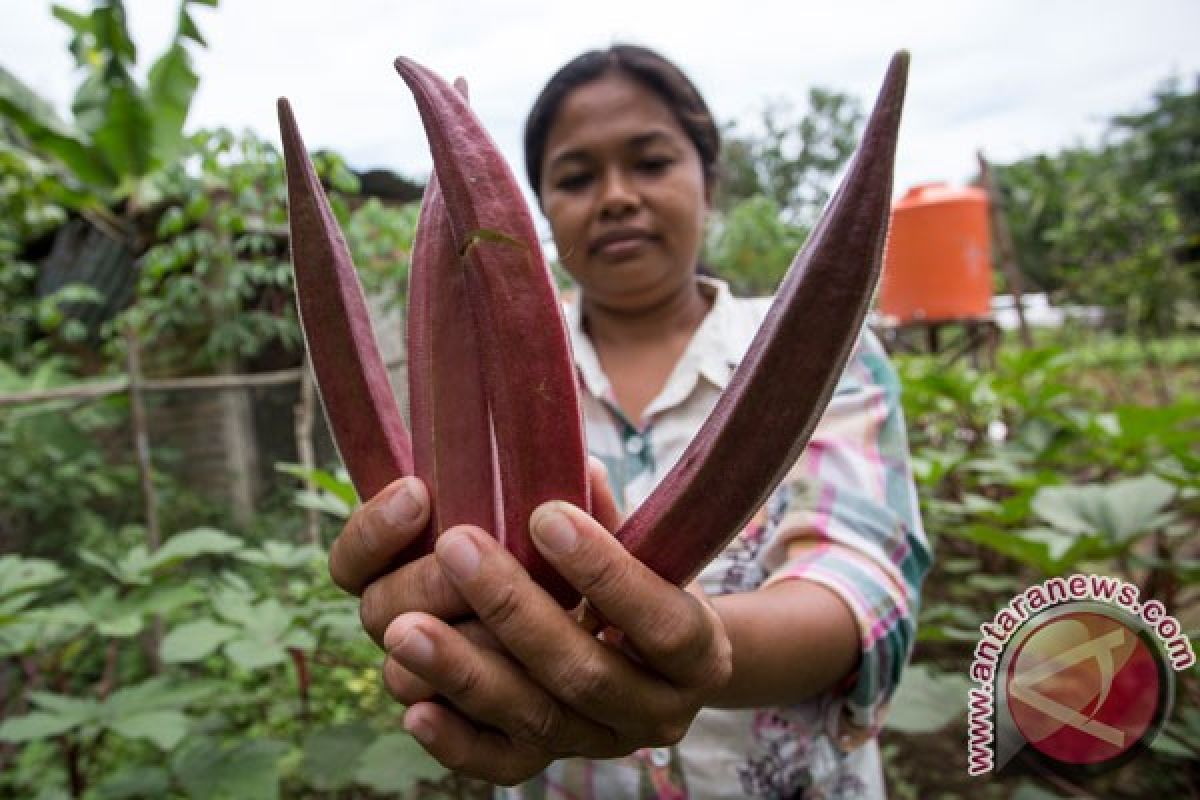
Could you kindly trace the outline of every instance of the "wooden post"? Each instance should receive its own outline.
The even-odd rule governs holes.
[[[307,353],[301,371],[299,398],[294,411],[296,447],[301,466],[307,473],[304,478],[305,490],[315,491],[317,487],[310,474],[316,467],[315,456],[312,438],[315,407],[315,389],[310,360]],[[320,512],[312,507],[306,510],[306,532],[309,543],[320,546]]]
[[[143,498],[148,550],[154,553],[161,544],[161,532],[158,514],[156,492],[153,482],[152,465],[140,369],[139,342],[133,328],[129,326],[126,330],[128,385],[130,400],[134,450],[138,467]]]
[[[998,191],[993,182],[989,163],[981,151],[976,154],[980,170],[980,181],[988,196],[991,222],[994,234],[998,259],[1014,302],[1020,336],[1024,346],[1028,348],[1033,346],[1031,334],[1024,315],[1022,300],[1023,289],[1010,231],[1003,213],[1003,205]]]
[[[138,467],[143,498],[148,550],[153,553],[160,547],[162,538],[158,513],[156,492],[153,482],[153,469],[142,387],[139,344],[135,329],[131,325],[126,328],[128,387],[129,392],[135,456]],[[161,673],[161,662],[159,658],[159,647],[164,635],[164,622],[161,615],[154,614],[143,643],[153,674]]]

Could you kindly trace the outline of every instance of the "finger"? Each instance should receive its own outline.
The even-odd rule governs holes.
[[[388,629],[385,639],[391,657],[430,686],[472,720],[500,731],[513,740],[555,754],[585,754],[607,758],[616,749],[616,737],[612,730],[575,714],[530,679],[527,673],[505,655],[492,649],[478,647],[443,622],[425,614],[409,614],[398,618]]]
[[[529,745],[515,742],[498,732],[474,725],[454,710],[435,703],[423,702],[410,707],[404,715],[403,725],[433,757],[448,769],[488,782],[508,786],[516,785],[538,774],[553,760],[553,756]]]
[[[429,683],[403,666],[399,661],[387,655],[384,660],[382,674],[385,687],[391,697],[402,704],[409,705],[433,699],[438,691]],[[501,646],[487,628],[477,621],[473,620],[454,625],[455,629],[475,646],[501,652]]]
[[[528,574],[502,546],[476,529],[465,526],[449,529],[438,539],[435,555],[462,595],[511,657],[524,666],[541,687],[578,713],[607,727],[622,731],[643,731],[643,717],[647,720],[672,719],[676,697],[658,676],[649,674],[627,657],[580,627]],[[657,740],[666,735],[647,729],[642,735]],[[609,536],[594,520],[590,522],[602,535]],[[631,715],[629,709],[640,709],[648,713]]]
[[[431,554],[398,568],[369,584],[361,593],[360,616],[363,627],[377,644],[382,644],[384,632],[393,619],[404,613],[422,611],[444,620],[451,621],[472,614],[472,609],[447,577],[435,558]]]
[[[410,476],[393,482],[352,514],[346,525],[331,547],[330,556],[330,573],[336,585],[357,596],[372,579],[389,570],[394,559],[423,531],[429,517],[429,497],[423,482]]]
[[[625,550],[623,546],[589,516],[568,503],[554,502],[541,505],[531,517],[531,531],[538,550],[559,573],[585,596],[588,601],[607,622],[622,632],[624,644],[631,647],[647,665],[677,685],[695,687],[714,686],[727,679],[732,667],[732,653],[719,618],[708,603],[660,578]]]
[[[622,521],[622,515],[617,505],[608,480],[608,470],[602,461],[594,456],[589,456],[588,467],[589,481],[591,488],[592,515],[605,529],[616,532]]]

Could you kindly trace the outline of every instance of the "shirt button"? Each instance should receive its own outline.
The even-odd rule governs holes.
[[[652,764],[657,767],[664,767],[668,765],[670,761],[670,752],[669,748],[658,747],[651,750],[650,756]]]
[[[630,455],[637,456],[645,449],[645,441],[643,437],[635,435],[625,440],[625,446],[626,452]]]

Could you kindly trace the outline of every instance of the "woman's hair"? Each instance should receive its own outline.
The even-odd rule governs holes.
[[[549,132],[564,100],[576,88],[612,73],[624,75],[655,93],[669,109],[699,153],[706,185],[711,189],[715,187],[720,140],[718,128],[703,98],[693,84],[678,67],[654,51],[637,45],[617,44],[605,50],[592,50],[579,55],[559,69],[549,80],[537,98],[526,120],[524,135],[524,152],[527,176],[533,191],[540,199],[542,164]]]

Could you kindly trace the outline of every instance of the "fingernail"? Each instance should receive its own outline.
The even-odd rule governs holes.
[[[383,509],[388,522],[392,525],[399,525],[412,524],[419,518],[421,510],[420,503],[414,491],[411,481],[405,480],[400,486],[388,499]]]
[[[432,744],[434,738],[434,734],[431,726],[424,720],[419,717],[413,718],[413,714],[406,714],[403,723],[404,728],[421,744],[427,747]]]
[[[446,570],[456,579],[462,581],[467,580],[474,576],[478,569],[480,561],[480,553],[468,534],[448,532],[444,534],[438,544],[437,551],[439,559]]]
[[[405,666],[424,667],[431,666],[434,655],[434,649],[432,641],[418,628],[413,627],[400,636],[398,642],[390,650],[390,655]]]
[[[568,555],[575,549],[577,542],[577,533],[574,526],[568,517],[561,512],[548,508],[537,512],[533,521],[532,530],[533,535],[537,542],[545,550],[552,554],[561,555]]]

